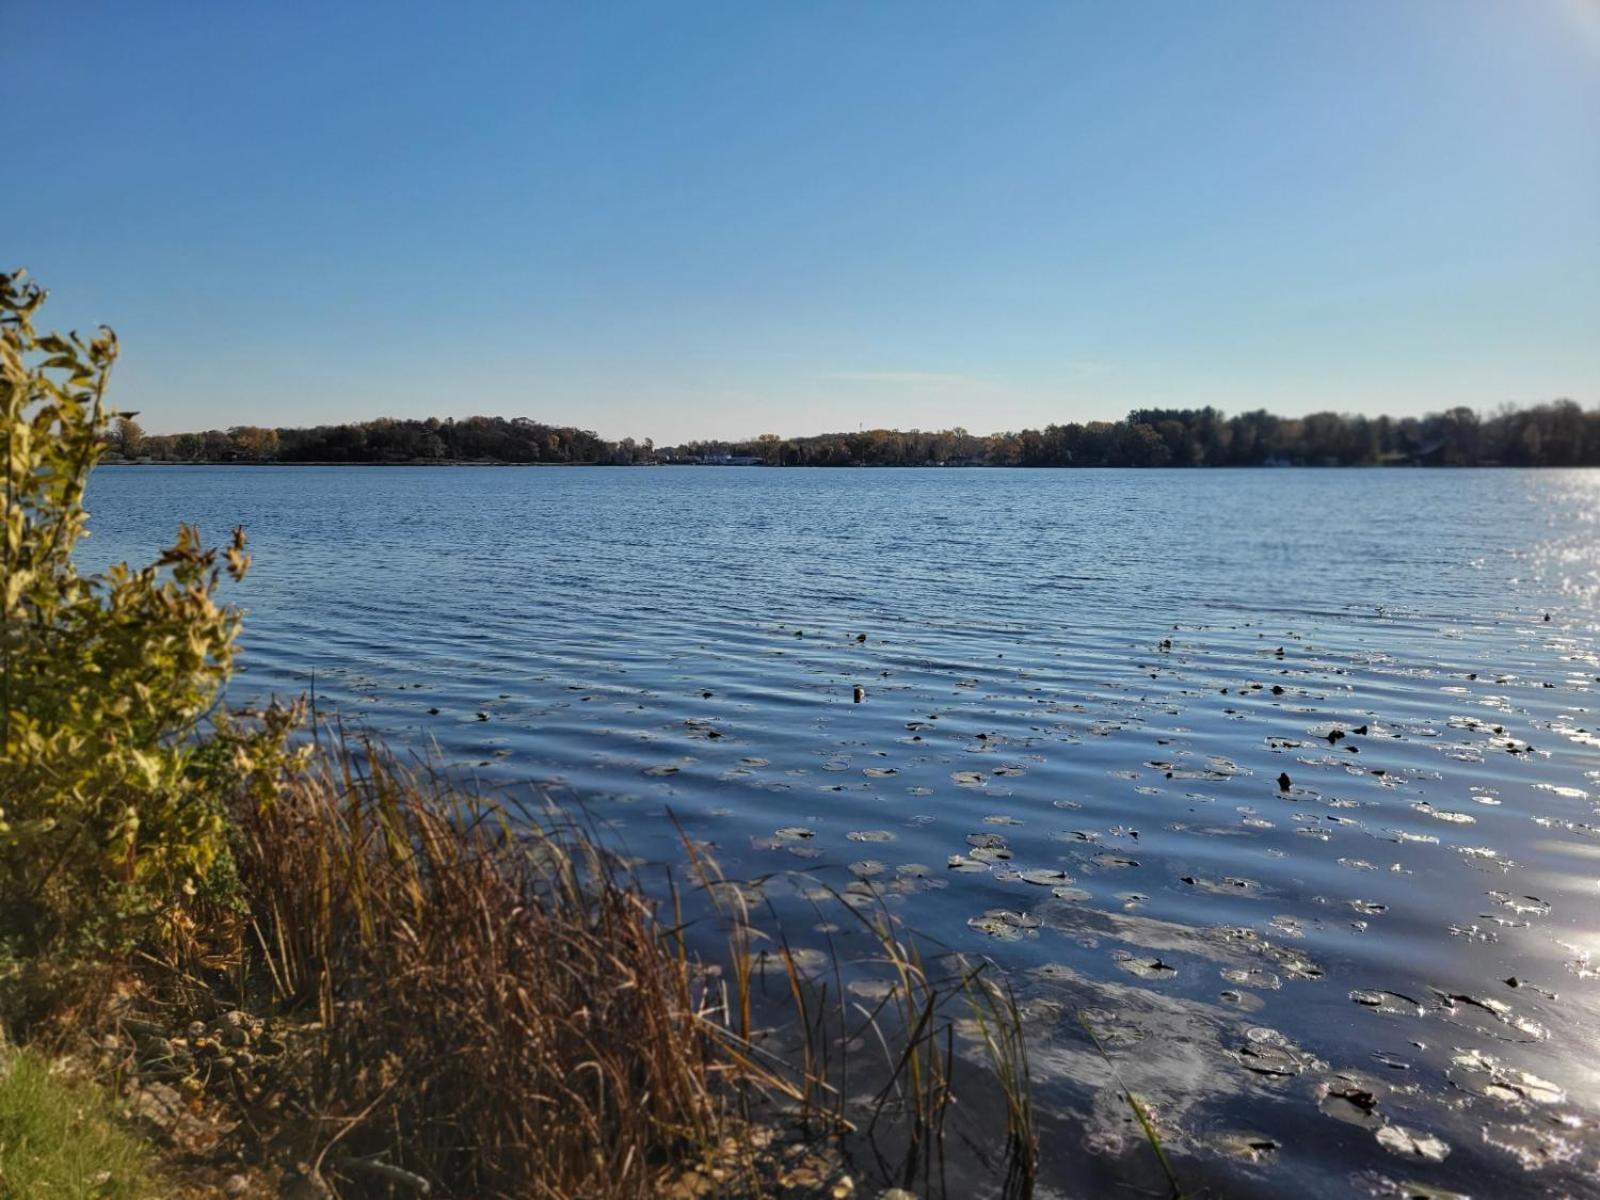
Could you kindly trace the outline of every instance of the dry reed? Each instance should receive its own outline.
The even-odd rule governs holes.
[[[885,912],[860,913],[894,982],[884,1002],[869,1008],[846,1002],[834,961],[834,985],[802,972],[783,937],[762,934],[739,889],[685,838],[695,883],[707,889],[729,922],[725,969],[705,968],[689,948],[678,890],[665,897],[669,921],[598,839],[557,812],[514,810],[458,791],[436,770],[400,768],[381,750],[335,745],[266,805],[249,804],[236,813],[234,854],[245,911],[234,919],[232,947],[183,972],[190,1011],[238,1007],[271,1016],[287,1047],[272,1085],[228,1083],[226,1095],[259,1157],[297,1162],[302,1178],[346,1196],[627,1197],[782,1194],[798,1178],[825,1182],[844,1173],[836,1151],[822,1171],[789,1171],[806,1142],[871,1146],[880,1178],[936,1195],[953,1084],[955,1024],[969,1021],[1007,1099],[1004,1195],[1029,1195],[1035,1154],[1019,1019],[1008,995],[978,967],[942,956],[936,971]],[[780,1004],[755,995],[763,955],[782,964]],[[881,1047],[881,1061],[852,1067],[846,1047],[867,1040]],[[775,1040],[757,1025],[777,1008],[789,1035]],[[870,1101],[846,1101],[852,1071],[872,1088]]]

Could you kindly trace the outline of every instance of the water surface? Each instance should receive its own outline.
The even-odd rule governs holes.
[[[757,878],[801,945],[819,922],[851,954],[849,925],[818,918],[790,869],[889,905],[909,924],[1004,966],[1026,1002],[1042,1106],[1046,1178],[1068,1195],[1152,1182],[1152,1165],[1110,1072],[1077,1022],[1087,1013],[1127,1084],[1150,1104],[1189,1188],[1229,1195],[1400,1195],[1423,1186],[1474,1195],[1597,1195],[1600,1041],[1600,714],[1596,714],[1600,473],[1489,471],[773,471],[757,469],[104,468],[94,477],[89,562],[151,558],[179,520],[196,521],[214,541],[245,524],[257,566],[234,595],[249,611],[237,697],[316,690],[319,707],[443,755],[486,782],[580,799],[642,857],[675,856],[669,811],[737,877]]]

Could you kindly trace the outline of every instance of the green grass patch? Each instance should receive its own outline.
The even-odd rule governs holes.
[[[17,1051],[0,1070],[0,1200],[152,1200],[166,1193],[154,1168],[152,1152],[138,1137],[119,1125],[110,1096],[94,1085],[69,1080],[53,1072],[44,1059],[28,1051]]]

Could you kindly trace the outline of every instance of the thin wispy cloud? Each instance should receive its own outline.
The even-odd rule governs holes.
[[[996,390],[1005,386],[1001,381],[987,377],[954,372],[911,370],[854,369],[829,372],[822,376],[826,381],[878,385],[895,388],[919,388],[935,390]],[[1061,365],[1061,374],[1066,378],[1081,380],[1102,378],[1113,373],[1115,368],[1110,362],[1075,358]]]
[[[824,378],[832,381],[877,384],[892,386],[911,386],[941,388],[994,388],[1000,385],[994,380],[957,373],[921,371],[886,370],[846,370],[827,373]]]

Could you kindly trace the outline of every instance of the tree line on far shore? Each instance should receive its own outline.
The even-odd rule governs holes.
[[[610,441],[591,431],[519,418],[391,419],[309,428],[240,427],[196,433],[149,435],[127,417],[112,434],[112,450],[125,459],[165,462],[322,463],[518,463],[621,465],[746,462],[774,466],[925,466],[1116,467],[1417,464],[1421,465],[1600,466],[1600,412],[1565,399],[1526,408],[1504,408],[1486,416],[1464,406],[1421,417],[1372,417],[1328,412],[1289,419],[1258,410],[1228,417],[1216,409],[1136,409],[1123,420],[1048,425],[1044,429],[980,435],[958,428],[936,431],[879,429],[791,438],[770,434],[737,441],[700,441],[658,449],[650,439]]]
[[[269,428],[239,425],[223,430],[163,435],[146,434],[136,423],[124,418],[113,434],[113,449],[125,459],[145,458],[164,462],[327,463],[488,462],[626,465],[654,460],[653,444],[626,439],[610,442],[592,431],[548,425],[527,419],[476,416],[462,419],[378,419],[364,422],[306,428]]]

